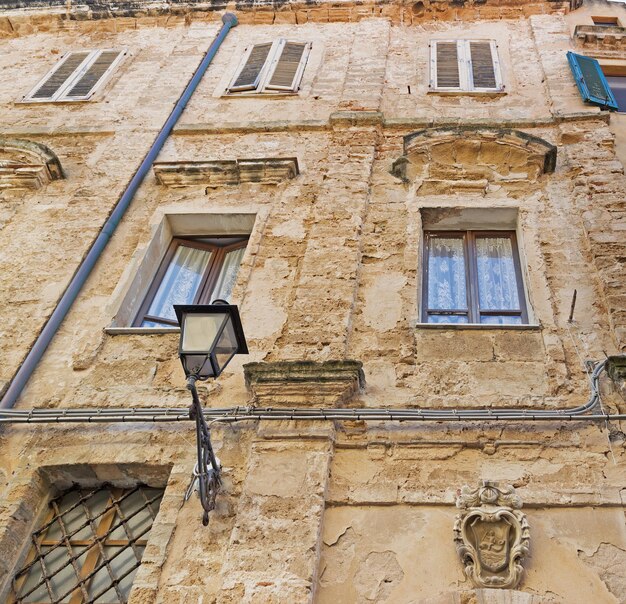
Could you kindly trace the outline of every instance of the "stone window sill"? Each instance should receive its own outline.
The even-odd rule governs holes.
[[[267,92],[245,91],[242,92],[226,93],[219,95],[219,98],[225,99],[226,98],[230,99],[241,98],[255,98],[271,99],[269,98],[278,99],[292,98],[300,96],[299,92]]]
[[[476,91],[454,90],[438,90],[434,89],[432,90],[428,90],[427,95],[450,96],[462,96],[485,97],[495,98],[502,97],[507,95],[507,91],[503,90],[497,91]]]
[[[103,331],[110,335],[132,335],[136,334],[143,335],[166,334],[179,333],[181,329],[177,327],[167,328],[153,328],[131,327],[108,327]]]
[[[417,323],[413,326],[417,329],[460,330],[491,330],[495,329],[499,330],[534,331],[540,331],[542,328],[541,324],[474,324],[468,323],[464,324],[442,323]]]

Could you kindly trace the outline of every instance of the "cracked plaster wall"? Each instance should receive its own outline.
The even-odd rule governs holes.
[[[205,404],[221,407],[249,403],[241,364],[250,361],[357,359],[363,361],[367,387],[350,404],[361,406],[565,406],[581,404],[589,393],[580,359],[599,359],[624,347],[623,173],[604,114],[581,103],[563,55],[570,44],[566,21],[557,14],[471,23],[424,19],[398,27],[395,17],[329,23],[329,11],[297,26],[250,11],[227,39],[158,160],[168,161],[297,156],[301,175],[276,187],[251,183],[207,191],[201,185],[169,190],[149,175],[97,267],[18,403],[18,408],[68,406],[185,406],[189,401],[177,355],[177,334],[117,335],[106,333],[165,214],[251,212],[257,215],[233,298],[241,309],[251,355],[236,359],[218,381],[200,387]],[[153,465],[167,466],[169,502],[159,517],[167,527],[150,539],[153,553],[137,576],[131,602],[373,601],[488,602],[494,595],[474,593],[463,577],[451,540],[455,489],[483,478],[509,481],[519,489],[529,513],[534,544],[518,602],[571,601],[578,588],[588,601],[613,602],[626,598],[618,570],[623,563],[623,442],[616,430],[612,444],[597,426],[458,427],[299,423],[214,427],[216,449],[225,467],[225,486],[208,529],[200,529],[200,505],[195,498],[179,509],[194,455],[190,425],[30,429],[18,426],[0,433],[0,558],[10,574],[51,485],[36,467],[64,466],[66,474],[85,481],[84,464],[99,468],[96,478],[114,480],[120,467],[134,463],[149,476]],[[3,241],[0,277],[3,305],[13,309],[3,324],[2,380],[9,379],[196,65],[218,26],[214,16],[196,14],[193,19],[145,17],[78,22],[21,14],[1,44],[0,64],[9,84],[0,88],[2,133],[44,142],[57,154],[68,176],[34,194],[6,194],[0,201]],[[528,296],[537,330],[430,331],[418,327],[423,208],[494,208],[515,209]],[[390,174],[391,164],[403,154],[402,137],[436,123],[454,124],[471,120],[476,124],[517,128],[558,146],[556,173],[538,177],[526,193],[493,186],[483,193],[417,196],[417,182],[405,183]],[[470,33],[499,40],[507,95],[491,98],[427,95],[427,40]],[[299,96],[274,98],[219,98],[245,44],[284,36],[314,42]],[[131,53],[97,102],[78,105],[23,105],[16,103],[69,46],[129,48]],[[604,380],[604,401],[609,409],[625,408],[623,402]],[[574,324],[566,324],[573,289],[579,289]]]

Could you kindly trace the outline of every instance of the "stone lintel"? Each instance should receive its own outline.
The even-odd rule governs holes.
[[[322,362],[304,361],[255,362],[244,365],[246,385],[254,397],[257,404],[264,407],[289,406],[331,407],[340,405],[350,400],[366,384],[361,362],[353,360],[327,361]]]
[[[263,184],[277,184],[285,180],[293,179],[299,174],[299,170],[297,158],[262,158],[258,159],[248,159],[197,161],[155,162],[153,169],[158,183],[164,185],[172,187],[181,187],[197,185],[203,185],[209,188],[213,188],[225,185],[235,185],[246,182],[255,182]]]

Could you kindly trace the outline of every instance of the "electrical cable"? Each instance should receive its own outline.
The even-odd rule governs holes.
[[[595,366],[590,376],[591,395],[583,405],[564,409],[502,408],[446,409],[424,408],[273,408],[245,407],[203,408],[205,420],[228,422],[248,420],[364,421],[465,422],[514,421],[619,421],[626,420],[626,413],[610,414],[598,409],[599,399],[599,376],[606,367],[606,359]],[[149,422],[156,423],[189,421],[189,408],[148,408],[134,407],[130,408],[114,408],[36,409],[24,410],[14,409],[0,410],[0,424],[79,423],[110,423]]]

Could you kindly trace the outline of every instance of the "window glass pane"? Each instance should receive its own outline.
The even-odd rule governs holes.
[[[237,351],[237,341],[232,322],[230,320],[225,327],[215,348],[215,354],[219,367],[222,368],[227,364]]]
[[[211,302],[215,299],[221,299],[229,302],[242,259],[245,252],[245,248],[241,248],[227,253],[217,281],[212,293]]]
[[[512,243],[510,238],[496,237],[477,237],[476,242],[476,248],[479,300],[479,307],[484,310],[518,310],[520,307],[517,288],[517,282],[513,257]]]
[[[481,316],[480,320],[481,324],[522,324],[522,320],[520,316],[494,315],[489,316]]]
[[[138,564],[137,557],[130,546],[127,548],[106,546],[104,552],[109,565],[103,565],[95,574],[93,578],[89,590],[90,597],[96,597],[95,602],[102,603],[119,602],[120,600],[115,594],[114,588],[107,591],[107,587],[110,586],[113,580],[118,580]],[[121,583],[120,590],[126,600],[132,584],[132,578],[127,582],[125,582],[127,591],[125,593]],[[131,571],[133,577],[136,571]],[[144,552],[137,552],[141,555]],[[102,564],[102,560],[98,565]]]
[[[428,323],[457,324],[468,323],[468,317],[464,315],[428,315]]]
[[[211,256],[210,251],[187,247],[183,245],[179,245],[171,261],[148,310],[149,315],[167,318],[176,321],[175,313],[173,308],[173,304],[192,304]],[[159,324],[145,324],[150,322],[143,321],[142,327],[159,327]]]
[[[464,243],[462,238],[430,237],[429,241],[428,260],[428,300],[427,304],[429,309],[467,309],[466,277]]]

